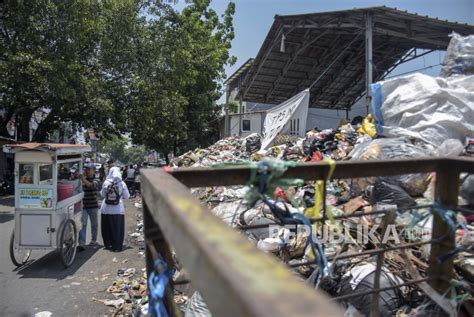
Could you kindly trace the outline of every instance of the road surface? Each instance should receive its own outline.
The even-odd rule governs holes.
[[[145,266],[144,258],[139,253],[139,248],[129,241],[127,249],[119,253],[113,253],[100,247],[96,248],[89,247],[83,252],[78,252],[75,261],[71,267],[65,269],[62,265],[56,252],[47,252],[33,251],[29,263],[24,267],[17,269],[11,262],[9,255],[9,243],[12,230],[14,226],[13,205],[13,197],[0,197],[0,316],[34,316],[37,312],[48,311],[54,316],[101,316],[108,315],[114,310],[92,299],[113,299],[114,297],[104,291],[112,284],[119,268],[127,268],[134,267],[139,273]],[[126,234],[135,231],[137,215],[140,211],[136,209],[131,201],[126,201]],[[88,243],[90,239],[90,222],[88,228]],[[110,277],[106,277],[106,273],[111,273]],[[99,230],[99,243],[102,243],[100,236]]]

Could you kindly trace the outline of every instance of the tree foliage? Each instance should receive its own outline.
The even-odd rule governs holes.
[[[222,17],[209,7],[210,0],[194,0],[180,13],[167,6],[162,6],[160,18],[150,21],[147,30],[147,39],[144,43],[147,53],[143,57],[144,63],[139,78],[153,78],[153,80],[135,82],[132,105],[128,117],[132,138],[135,142],[142,143],[163,153],[173,152],[176,154],[184,150],[209,143],[212,132],[209,128],[209,123],[216,119],[220,108],[215,104],[220,95],[219,81],[225,78],[224,65],[235,61],[229,54],[231,41],[234,37],[232,19],[235,9],[234,3],[230,3]],[[160,61],[154,58],[161,55]]]
[[[235,61],[229,54],[233,34],[232,18],[235,7],[231,1],[222,17],[210,8],[210,0],[188,0],[184,9],[180,13],[168,2],[156,0],[88,1],[37,0],[31,1],[6,0],[1,5],[0,40],[0,110],[4,111],[0,119],[0,135],[6,135],[6,123],[16,115],[20,140],[28,140],[28,124],[37,109],[50,109],[49,115],[40,124],[32,139],[43,142],[52,130],[58,128],[62,122],[72,122],[75,129],[94,127],[101,131],[102,136],[109,137],[129,132],[135,144],[143,144],[162,153],[177,152],[209,142],[211,133],[209,123],[215,120],[220,109],[216,105],[224,74],[224,65]]]
[[[101,152],[108,154],[112,158],[121,162],[125,164],[133,164],[140,163],[144,161],[144,157],[148,154],[146,147],[142,145],[128,147],[128,141],[125,137],[117,136],[113,136],[106,140],[102,140],[99,142],[103,143],[101,147]]]
[[[107,42],[108,31],[113,25],[136,18],[133,2],[65,1],[40,0],[36,1],[20,1],[8,0],[2,3],[0,62],[0,106],[4,111],[0,133],[5,133],[4,124],[15,114],[20,140],[29,140],[29,123],[35,111],[42,108],[51,110],[49,114],[40,124],[32,139],[43,141],[51,130],[58,128],[61,122],[72,122],[75,128],[109,125],[112,121],[114,131],[119,132],[121,127],[119,118],[111,117],[118,105],[114,98],[114,89],[118,86],[117,79],[109,75],[114,72],[106,67],[110,62],[110,50],[103,50],[103,43]]]

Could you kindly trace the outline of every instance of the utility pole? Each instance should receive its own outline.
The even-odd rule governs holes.
[[[365,16],[365,60],[366,82],[366,109],[367,115],[369,112],[369,108],[371,101],[370,86],[373,80],[373,59],[372,48],[373,30],[373,26],[372,17],[371,13],[366,13]]]
[[[242,134],[242,95],[241,90],[242,86],[241,84],[242,82],[240,78],[239,79],[239,114],[238,116],[239,120],[239,136],[243,135]]]
[[[229,84],[227,84],[226,89],[226,97],[225,112],[224,131],[224,137],[226,137],[230,136],[230,132],[229,115],[229,104],[230,92],[230,88]]]

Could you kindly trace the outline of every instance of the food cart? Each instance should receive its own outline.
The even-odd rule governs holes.
[[[24,144],[8,145],[4,146],[4,152],[15,154],[15,225],[11,236],[10,247],[10,254],[12,262],[17,266],[21,266],[27,262],[32,250],[49,250],[58,249],[61,261],[66,267],[70,266],[75,259],[78,233],[81,228],[82,206],[83,193],[80,178],[83,153],[90,151],[90,147],[86,145],[23,143]]]

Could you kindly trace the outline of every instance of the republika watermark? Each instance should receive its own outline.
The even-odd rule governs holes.
[[[406,228],[402,231],[397,230],[396,225],[392,224],[388,225],[383,235],[381,225],[377,224],[370,225],[364,224],[359,224],[355,226],[351,226],[347,224],[337,227],[339,229],[334,229],[329,226],[324,226],[317,231],[315,224],[311,228],[306,225],[289,224],[284,226],[274,225],[269,225],[269,238],[280,238],[283,243],[287,243],[298,235],[303,234],[307,236],[311,233],[314,240],[318,240],[323,243],[340,244],[365,244],[371,241],[377,241],[383,243],[392,242],[396,244],[401,243],[401,235],[415,239],[429,238],[431,234],[431,230],[417,227],[412,228],[408,230]]]

